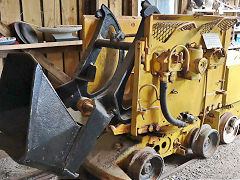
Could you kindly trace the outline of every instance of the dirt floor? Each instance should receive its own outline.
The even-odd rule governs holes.
[[[218,180],[223,179],[240,179],[240,146],[240,137],[238,136],[236,140],[232,143],[227,145],[220,145],[216,152],[215,153],[211,158],[205,159],[200,159],[182,169],[176,173],[175,173],[164,179],[165,180],[179,180],[200,179],[205,179],[203,180],[210,179]]]
[[[220,145],[213,157],[206,159],[199,159],[188,165],[176,172],[163,179],[166,180],[184,180],[205,179],[203,180],[210,179],[218,180],[221,179],[240,179],[240,149],[239,151],[240,143],[240,136],[233,143],[226,145]],[[22,166],[16,163],[8,157],[7,158],[4,152],[0,151],[0,180],[11,179],[21,179],[27,174],[32,173],[38,171],[35,169],[24,166]],[[165,161],[166,165],[164,173],[167,173],[181,164],[182,164],[192,158],[191,154],[187,159],[177,155],[168,157]],[[30,179],[39,179],[37,178],[27,178]]]

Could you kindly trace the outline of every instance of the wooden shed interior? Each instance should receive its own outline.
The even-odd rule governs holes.
[[[123,32],[130,36],[125,41],[126,44],[133,40],[134,38],[139,36],[134,33],[137,33],[138,27],[141,21],[140,13],[141,1],[143,0],[0,0],[0,36],[13,37],[13,33],[11,27],[16,22],[25,22],[32,27],[35,31],[38,39],[38,43],[28,44],[10,45],[6,45],[0,46],[0,78],[2,71],[3,67],[3,63],[2,59],[10,52],[18,51],[22,51],[28,53],[34,57],[43,68],[44,73],[50,81],[54,88],[71,81],[71,80],[75,80],[74,74],[77,67],[84,53],[83,52],[87,47],[91,39],[95,32],[96,26],[92,29],[90,25],[97,21],[93,16],[98,9],[100,9],[102,4],[104,4],[111,10],[118,20]],[[171,7],[170,3],[167,6],[171,8],[171,14],[194,14],[194,18],[203,15],[220,15],[215,18],[223,18],[221,16],[236,16],[234,20],[238,21],[239,26],[239,17],[240,9],[238,8],[240,5],[240,0],[225,0],[230,8],[226,10],[221,13],[216,9],[207,10],[198,8],[194,9],[191,3],[195,0],[149,0],[153,5],[159,8],[163,2],[170,2],[174,4],[174,7]],[[78,40],[66,41],[61,41],[57,42],[51,34],[44,33],[35,29],[41,27],[72,27],[70,26],[78,27],[82,27],[82,30],[74,32],[73,35],[78,38]],[[100,58],[107,59],[105,64],[103,63],[103,67],[109,66],[109,68],[114,69],[118,64],[115,64],[114,68],[112,68],[112,64],[114,58],[117,59],[121,56],[116,53],[116,51],[120,53],[119,49],[112,49],[108,51],[115,51],[115,53],[109,53],[109,59],[104,56]],[[149,131],[150,132],[154,132],[149,130],[158,127],[154,121],[150,122],[153,124],[145,124],[144,120],[141,128],[135,127],[136,134],[143,134]],[[204,110],[208,107],[214,109],[212,105],[205,107],[206,102],[207,90],[207,80],[205,85],[201,87],[205,87],[205,92],[203,109],[201,112],[201,116],[204,120],[205,116],[205,112]],[[227,36],[228,40],[233,38],[234,31],[237,26],[234,27],[236,23],[230,26],[233,30],[227,32],[232,35]],[[128,124],[122,124],[123,129],[130,132],[130,128],[133,127],[128,121]],[[99,33],[94,37],[98,37],[100,40],[108,40],[111,42],[109,37],[101,39],[103,33]],[[98,84],[104,84],[109,80],[105,77],[111,75],[107,74],[101,80]],[[239,33],[238,49],[240,49],[240,27],[235,33],[235,37],[237,37],[237,33]],[[139,58],[139,66],[143,64],[144,59],[142,54]],[[152,46],[145,47],[146,42],[144,45],[142,44],[141,48],[145,50]],[[225,79],[221,79],[216,82],[224,84]],[[150,31],[152,26],[149,25],[149,28],[144,27],[142,31],[148,29]],[[178,94],[178,92],[173,89],[170,94]],[[160,108],[157,106],[153,106],[146,110]],[[83,20],[87,17],[91,20],[87,23]],[[170,52],[170,45],[167,47],[165,43],[164,48],[169,48],[166,51]],[[175,36],[178,37],[173,39],[173,44],[179,38],[181,36]],[[136,95],[136,103],[138,98],[140,106],[140,96]],[[131,69],[128,74],[137,74]],[[191,49],[190,45],[195,43],[186,43],[186,48],[188,44]],[[130,52],[130,44],[128,48],[124,49]],[[215,94],[220,95],[224,91],[218,91],[219,94],[215,93]],[[81,113],[77,111],[78,115],[76,119],[81,119],[78,117]],[[139,95],[141,90],[141,89],[146,86],[144,85],[139,89]],[[179,19],[186,16],[179,15],[175,15],[180,17]],[[128,25],[122,26],[127,20]],[[132,103],[132,93],[131,97],[129,102]],[[156,95],[159,101],[161,96]],[[169,125],[164,124],[160,126],[164,126],[168,127]],[[94,78],[97,77],[95,68],[95,73]],[[96,45],[91,47],[100,48]],[[87,57],[91,57],[92,60],[94,56],[85,56]],[[190,37],[184,36],[186,40]],[[185,55],[187,54],[188,50],[185,50]],[[183,53],[178,56],[182,58]],[[139,118],[145,119],[143,115]],[[90,18],[85,15],[92,15]],[[195,37],[197,33],[194,32],[193,34]],[[155,76],[159,76],[159,71],[158,74],[154,74]],[[79,77],[77,80],[84,80]],[[202,125],[201,124],[201,129],[204,121],[203,121],[201,121]],[[164,15],[164,20],[168,19]],[[158,30],[160,35],[162,30]],[[202,33],[198,37],[202,38]],[[98,92],[94,88],[93,92]],[[200,118],[200,113],[196,113]],[[129,27],[131,23],[132,27],[130,29]],[[110,46],[101,46],[105,48]],[[92,108],[96,107],[90,104]],[[173,55],[170,53],[169,58]],[[91,66],[92,62],[87,65]],[[137,106],[132,108],[138,109]],[[219,22],[214,20],[211,22]],[[203,48],[199,44],[198,49],[199,47]],[[124,56],[125,51],[124,51],[122,56]],[[133,52],[133,57],[136,57]],[[159,92],[156,89],[156,94]],[[180,44],[179,47],[184,46]],[[216,69],[217,65],[213,67]],[[164,28],[167,29],[171,26]],[[144,39],[143,35],[141,40]],[[133,84],[132,87],[137,85]],[[70,93],[71,97],[74,96]],[[162,15],[156,15],[157,17]],[[199,18],[205,18],[204,16]],[[103,32],[106,32],[105,28]],[[147,38],[145,38],[145,39],[147,43]],[[102,71],[104,73],[104,67]],[[165,71],[170,74],[169,71]],[[205,77],[207,78],[207,72]],[[117,76],[122,78],[123,76]],[[90,87],[91,83],[89,79]],[[140,130],[142,127],[142,133]],[[199,82],[199,84],[201,79],[200,77]],[[155,16],[154,14],[151,18]],[[90,32],[88,34],[85,32]],[[195,42],[196,46],[198,44]],[[171,52],[176,52],[172,50]],[[223,57],[225,58],[225,53]],[[188,61],[188,66],[190,64]],[[194,131],[194,133],[199,131]],[[159,146],[154,146],[159,148]],[[155,11],[154,13],[159,12]],[[185,22],[185,19],[182,20]],[[149,86],[149,83],[146,84]],[[156,86],[152,86],[153,88]],[[144,15],[143,18],[144,21]],[[114,111],[115,114],[115,108]],[[189,131],[191,130],[187,129]],[[143,132],[145,130],[147,131]]]
[[[96,10],[100,8],[101,4],[107,5],[116,16],[138,16],[141,0],[33,0],[0,0],[0,18],[1,26],[0,26],[2,33],[5,29],[4,27],[18,21],[23,21],[29,23],[33,28],[40,27],[49,27],[65,25],[82,25],[83,19],[83,15],[87,15],[94,14]],[[81,55],[81,46],[75,46],[74,44],[78,45],[83,43],[79,41],[80,42],[71,42],[69,47],[67,42],[63,47],[58,46],[53,48],[51,43],[47,48],[42,48],[35,51],[32,50],[31,53],[34,54],[35,58],[48,64],[48,68],[44,67],[46,69],[50,68],[53,72],[57,70],[49,67],[49,63],[57,67],[57,68],[66,74],[60,73],[61,79],[65,79],[66,81],[73,75]],[[188,0],[178,0],[174,1],[177,5],[179,14],[185,14],[190,1]],[[39,42],[54,41],[53,36],[36,31],[39,41]],[[237,1],[231,0],[231,5],[236,5]],[[151,3],[160,4],[157,0],[152,0]],[[79,34],[74,33],[81,38],[81,30]],[[47,75],[52,79],[51,72]],[[56,81],[52,81],[56,85]],[[30,44],[29,48],[31,48]]]

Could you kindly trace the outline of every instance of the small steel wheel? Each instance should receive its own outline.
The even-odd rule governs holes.
[[[134,151],[128,167],[128,175],[134,180],[155,180],[159,179],[161,175],[163,170],[164,164],[163,158],[158,154],[157,154],[155,150],[149,147],[146,147],[142,149],[137,151]]]
[[[239,127],[238,119],[237,117],[232,115],[232,113],[228,112],[227,112],[221,117],[220,122],[219,129],[220,137],[220,141],[223,143],[229,143],[233,142],[238,133]]]
[[[192,145],[192,149],[193,153],[197,155],[202,157],[207,158],[213,155],[216,150],[218,146],[220,141],[220,137],[218,131],[214,129],[207,125],[204,125],[201,130],[198,138],[196,140],[196,135],[198,132],[198,131],[196,132],[194,139],[193,137]]]

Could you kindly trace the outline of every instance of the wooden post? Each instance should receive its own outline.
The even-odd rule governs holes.
[[[108,0],[96,0],[96,8],[97,10],[100,9],[102,4],[106,5],[108,8],[109,3]]]
[[[43,4],[44,20],[44,26],[47,27],[52,27],[56,25],[61,25],[60,14],[60,6],[59,1],[51,0],[43,0]],[[63,71],[63,56],[62,52],[58,52],[56,53],[49,53],[47,54],[47,58],[55,65],[60,69]],[[53,36],[49,34],[45,34],[45,40],[48,41],[54,41],[54,40]],[[56,12],[56,16],[54,19],[54,15]],[[56,1],[56,5],[55,3]]]
[[[134,16],[138,16],[138,0],[131,0],[131,15]]]
[[[186,14],[187,9],[188,5],[188,0],[180,0],[179,3],[178,13],[181,14]]]
[[[111,11],[112,11],[115,16],[122,16],[122,0],[109,0],[109,7]]]
[[[125,16],[130,16],[131,14],[131,6],[128,4],[131,4],[131,1],[129,0],[122,0],[122,6],[123,6],[122,10],[122,14]]]
[[[78,21],[77,5],[77,1],[75,0],[61,0],[62,8],[62,24],[65,25],[77,25]],[[65,73],[69,75],[69,76],[73,76],[74,73],[77,66],[79,62],[79,54],[78,52],[70,51],[64,53],[64,61]],[[76,34],[75,34],[76,36],[78,35]]]
[[[28,23],[35,25],[36,25],[34,28],[37,26],[42,26],[41,9],[40,0],[22,0],[23,16],[23,20]],[[38,35],[38,39],[41,41],[43,40],[42,33],[38,31],[36,31],[37,35]]]

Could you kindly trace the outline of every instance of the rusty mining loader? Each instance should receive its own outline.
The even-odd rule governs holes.
[[[142,1],[141,19],[132,20],[139,24],[137,31],[130,34],[135,34],[133,41],[126,41],[128,34],[124,34],[122,27],[129,31],[134,27],[133,23],[129,25],[130,20],[117,20],[111,11],[104,5],[96,13],[96,18],[92,19],[85,18],[84,27],[85,35],[88,39],[82,58],[71,81],[54,89],[44,73],[39,63],[28,54],[24,53],[9,53],[4,61],[4,65],[0,80],[0,127],[1,135],[0,143],[4,149],[13,159],[22,164],[52,172],[62,177],[75,178],[79,177],[78,171],[81,166],[97,177],[107,179],[159,179],[164,166],[163,158],[175,153],[183,155],[188,154],[188,149],[192,149],[193,153],[203,157],[210,157],[215,151],[220,141],[224,143],[229,143],[233,141],[237,134],[239,127],[238,115],[240,94],[236,92],[236,74],[240,65],[227,66],[226,61],[231,35],[231,28],[238,22],[235,17],[177,15],[161,15],[157,8],[146,1]],[[75,121],[66,108],[79,111],[86,120],[86,125]],[[107,58],[103,55],[109,48],[117,51]]]

